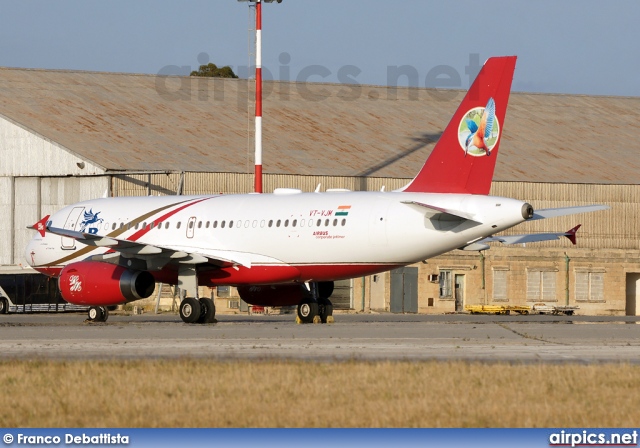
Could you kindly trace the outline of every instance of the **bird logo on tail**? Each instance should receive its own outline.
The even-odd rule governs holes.
[[[496,115],[496,107],[494,99],[490,97],[485,108],[477,107],[466,113],[461,121],[459,128],[459,141],[462,148],[465,152],[465,158],[468,153],[473,156],[489,156],[499,137],[500,131],[500,127]]]

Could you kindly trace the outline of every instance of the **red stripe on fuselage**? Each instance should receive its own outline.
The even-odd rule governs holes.
[[[204,201],[217,197],[217,196],[200,199],[195,201],[184,205],[176,209],[169,212],[153,221],[142,229],[127,238],[127,241],[131,241],[134,242],[146,234],[152,229],[151,224],[155,228],[160,224],[177,213],[191,206]],[[106,252],[108,254],[117,252],[112,249]]]

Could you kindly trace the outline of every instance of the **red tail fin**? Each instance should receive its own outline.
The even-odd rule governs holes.
[[[508,100],[516,62],[516,56],[490,58],[483,67],[419,173],[402,191],[416,192],[489,194],[490,188],[503,129]]]

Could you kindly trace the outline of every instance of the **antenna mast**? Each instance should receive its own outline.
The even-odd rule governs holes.
[[[255,162],[254,191],[257,193],[262,193],[262,99],[262,2],[270,3],[274,2],[281,3],[283,0],[237,0],[240,2],[248,1],[250,3],[255,3],[256,13],[256,70],[255,77],[256,81],[255,118],[255,134],[254,138],[255,144]]]

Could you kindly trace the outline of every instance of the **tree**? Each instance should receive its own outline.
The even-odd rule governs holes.
[[[191,72],[191,76],[211,77],[230,78],[239,78],[233,71],[231,67],[227,66],[222,67],[218,68],[215,64],[209,63],[205,65],[200,65],[199,70]]]

